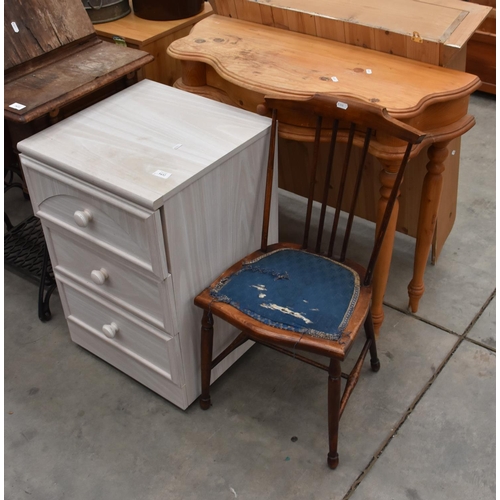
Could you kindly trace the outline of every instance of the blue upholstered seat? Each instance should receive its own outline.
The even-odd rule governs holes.
[[[238,272],[220,281],[209,291],[215,300],[231,304],[242,312],[270,326],[331,340],[337,340],[347,324],[356,304],[359,295],[360,281],[358,274],[346,266],[327,258],[296,249],[282,249],[266,254],[251,262],[245,263]]]

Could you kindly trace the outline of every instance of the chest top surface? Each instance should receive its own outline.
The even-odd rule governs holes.
[[[335,2],[322,0],[260,0],[253,0],[257,3],[275,8],[304,13],[316,16],[384,30],[410,36],[416,32],[422,39],[445,44],[449,43],[451,35],[456,31],[461,33],[469,29],[463,22],[467,16],[473,16],[465,3],[457,0],[431,0],[427,1],[417,0],[356,0],[336,0]],[[486,13],[487,9],[480,9]]]
[[[233,107],[147,80],[143,81],[19,143],[18,148],[23,154],[49,165],[146,208],[157,209],[169,198],[267,133],[270,127],[270,119]]]

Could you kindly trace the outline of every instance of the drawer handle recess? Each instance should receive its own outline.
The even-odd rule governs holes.
[[[116,323],[112,322],[112,323],[108,325],[104,325],[102,328],[102,331],[106,337],[110,338],[114,338],[115,336],[118,332],[118,326]]]
[[[109,277],[109,275],[106,269],[102,268],[99,270],[93,270],[91,273],[91,280],[97,285],[103,285],[105,282]]]
[[[93,217],[92,213],[88,210],[86,209],[82,211],[77,211],[75,212],[73,217],[77,225],[81,227],[87,227],[90,221],[92,221]]]

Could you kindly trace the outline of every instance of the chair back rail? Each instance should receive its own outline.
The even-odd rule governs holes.
[[[349,98],[338,98],[326,95],[316,95],[306,100],[294,100],[265,97],[267,107],[272,110],[272,122],[267,175],[261,250],[267,252],[267,242],[277,130],[280,114],[292,114],[299,119],[299,125],[308,126],[315,121],[315,133],[313,153],[308,171],[309,175],[308,194],[302,248],[309,249],[309,245],[314,195],[318,183],[322,194],[319,222],[314,252],[320,253],[325,224],[327,203],[330,189],[332,189],[332,167],[336,150],[336,145],[340,138],[339,129],[344,128],[348,129],[347,142],[344,154],[327,254],[332,259],[339,225],[341,207],[346,199],[349,210],[338,261],[345,261],[365,165],[371,142],[378,132],[398,139],[406,144],[406,149],[400,164],[396,177],[375,241],[368,264],[363,285],[370,285],[374,268],[390,219],[413,145],[421,142],[425,136],[416,129],[391,117],[385,108]],[[322,182],[317,176],[320,141],[326,129],[332,129],[327,164]],[[356,167],[351,164],[351,155],[355,134],[364,134],[361,158]],[[346,193],[346,182],[348,170],[356,168],[354,186],[351,193]]]

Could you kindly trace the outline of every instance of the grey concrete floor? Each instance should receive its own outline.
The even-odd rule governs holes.
[[[325,373],[257,345],[212,386],[213,408],[203,413],[195,403],[184,412],[106,363],[71,342],[57,293],[50,301],[54,319],[42,324],[36,317],[37,287],[5,270],[5,499],[53,500],[276,499],[428,500],[495,499],[495,99],[479,93],[472,97],[470,108],[478,123],[463,139],[457,221],[436,266],[427,266],[426,290],[417,315],[406,313],[406,287],[411,277],[413,239],[397,235],[385,307],[386,318],[378,345],[382,368],[376,375],[366,366],[341,422],[339,447],[340,464],[336,472],[327,469],[326,378]],[[292,196],[280,195],[280,223],[283,237],[293,235],[297,200]],[[16,223],[31,209],[18,192],[8,192],[4,204]],[[361,230],[353,236],[362,245],[371,224],[361,223]]]

